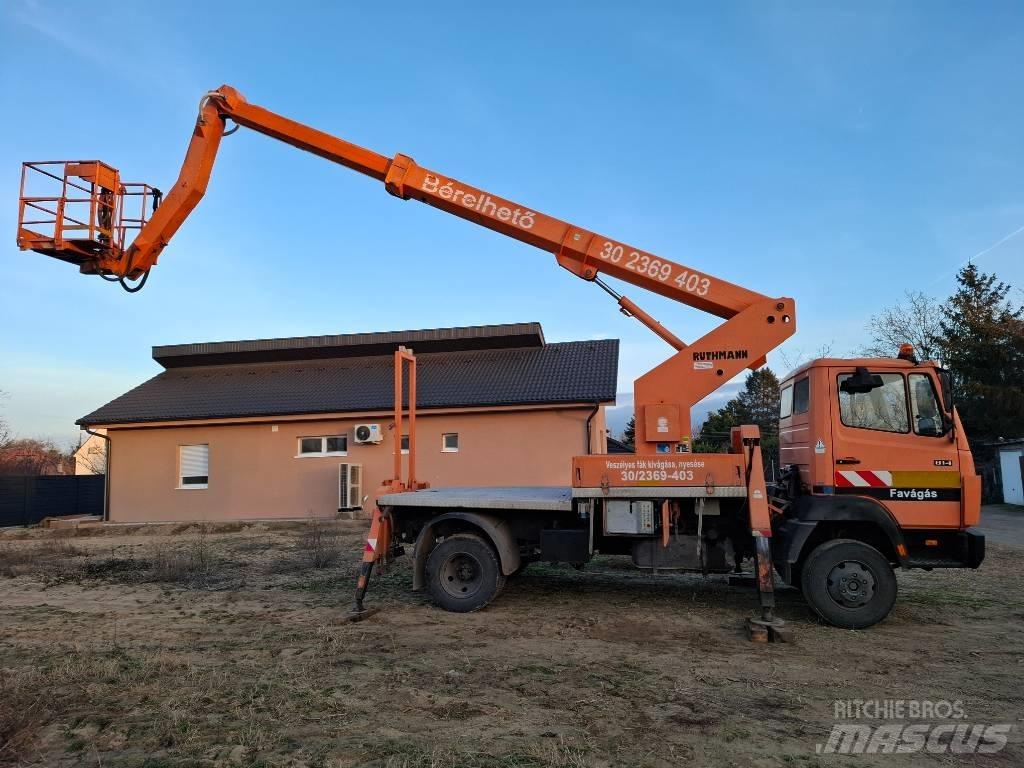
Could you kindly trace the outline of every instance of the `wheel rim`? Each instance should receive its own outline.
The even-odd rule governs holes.
[[[834,566],[827,576],[827,584],[828,594],[834,602],[843,607],[853,609],[862,607],[869,603],[876,593],[876,581],[875,576],[871,569],[864,563],[856,560],[844,560]]]
[[[462,552],[453,554],[445,561],[440,570],[440,583],[445,592],[458,599],[467,599],[473,597],[483,587],[483,569],[479,560],[469,553]]]

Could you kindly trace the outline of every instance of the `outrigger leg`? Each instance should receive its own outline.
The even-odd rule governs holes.
[[[760,609],[760,618],[747,618],[747,630],[749,638],[755,642],[785,642],[786,638],[784,632],[785,622],[775,617],[774,612],[775,605],[773,567],[770,545],[770,539],[762,535],[755,535],[757,583]]]
[[[353,607],[349,612],[342,617],[342,621],[351,622],[360,621],[378,612],[379,608],[365,608],[364,602],[374,564],[382,557],[381,553],[386,552],[390,541],[390,514],[375,507],[370,528],[365,545],[357,583]]]
[[[785,622],[775,617],[774,577],[770,541],[771,531],[771,509],[768,501],[760,445],[759,427],[746,425],[733,428],[731,433],[734,451],[743,454],[746,460],[747,498],[751,530],[755,542],[756,576],[760,609],[760,618],[748,618],[746,626],[749,638],[756,642],[781,642],[786,640],[783,634]]]

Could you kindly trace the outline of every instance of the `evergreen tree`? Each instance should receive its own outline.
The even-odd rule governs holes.
[[[778,452],[778,422],[780,406],[780,383],[776,375],[767,366],[748,375],[743,388],[736,397],[726,403],[721,409],[711,412],[701,427],[700,433],[694,447],[695,452],[719,452],[727,450],[730,444],[730,432],[732,427],[747,424],[755,424],[760,428],[762,453],[766,466],[773,461],[777,462]]]
[[[630,418],[625,427],[623,434],[623,438],[622,442],[635,450],[635,430],[636,421],[635,419],[635,415]]]
[[[742,414],[749,420],[745,423],[757,424],[763,430],[776,431],[780,408],[780,383],[776,375],[766,366],[749,374],[741,391],[737,397]]]
[[[1013,307],[1006,299],[1011,287],[969,264],[958,273],[959,288],[943,308],[939,344],[942,362],[951,372],[954,383],[954,396],[959,413],[972,442],[1024,436],[1024,306]]]

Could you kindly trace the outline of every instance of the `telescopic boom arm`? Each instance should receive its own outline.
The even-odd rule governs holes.
[[[403,199],[414,199],[554,254],[559,265],[583,279],[597,283],[617,299],[623,312],[638,319],[676,349],[676,355],[636,381],[634,396],[637,406],[637,452],[650,453],[689,449],[690,407],[744,369],[763,366],[766,354],[795,332],[795,308],[792,298],[772,298],[539,212],[417,165],[410,157],[398,153],[391,159],[247,102],[234,88],[225,85],[202,98],[198,118],[178,180],[128,247],[113,244],[94,249],[83,264],[80,255],[73,260],[85,271],[134,280],[148,275],[162,251],[204,195],[228,120],[322,157],[383,182],[388,193]],[[608,275],[717,316],[728,321],[689,346],[625,297],[620,296],[599,278]],[[19,245],[63,258],[52,244],[45,250],[37,234],[19,227]],[[657,409],[658,418],[641,417],[642,405],[673,406]]]

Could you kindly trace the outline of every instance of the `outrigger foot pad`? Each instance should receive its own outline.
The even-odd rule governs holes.
[[[789,632],[786,628],[785,623],[782,619],[775,619],[747,618],[746,625],[748,637],[752,642],[764,643],[773,642],[789,642]]]
[[[381,608],[370,608],[354,607],[353,609],[339,617],[336,621],[338,624],[359,622],[379,612]]]

